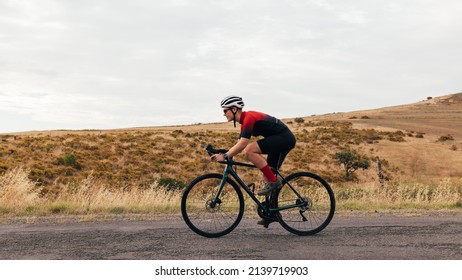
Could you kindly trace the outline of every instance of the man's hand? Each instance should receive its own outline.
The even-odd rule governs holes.
[[[226,159],[224,155],[222,154],[215,154],[211,156],[211,160],[213,161],[222,162],[226,161]]]

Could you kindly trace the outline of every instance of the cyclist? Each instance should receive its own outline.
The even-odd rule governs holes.
[[[273,190],[281,186],[281,182],[277,179],[275,174],[271,169],[271,167],[278,169],[282,164],[286,156],[295,145],[296,141],[295,137],[286,125],[280,120],[264,113],[253,111],[243,111],[244,103],[242,98],[237,96],[228,96],[222,100],[221,104],[224,114],[228,121],[234,121],[234,127],[238,121],[241,125],[241,130],[238,142],[224,154],[215,154],[210,158],[215,161],[223,161],[234,156],[243,151],[245,152],[247,159],[260,169],[264,176],[266,183],[263,189],[258,192],[258,195],[268,195]],[[251,136],[263,136],[264,138],[251,143],[250,140]],[[267,154],[267,159],[263,158],[262,154]]]

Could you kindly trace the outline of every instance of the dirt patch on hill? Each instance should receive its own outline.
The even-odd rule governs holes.
[[[457,93],[459,94],[448,95],[450,96],[445,96],[438,98],[436,98],[436,102],[440,104],[451,105],[458,104],[462,104],[462,93]]]

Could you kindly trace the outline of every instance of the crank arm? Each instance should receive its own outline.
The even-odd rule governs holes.
[[[303,223],[304,222],[308,221],[304,214],[304,212],[305,211],[299,210],[299,212],[302,218]]]

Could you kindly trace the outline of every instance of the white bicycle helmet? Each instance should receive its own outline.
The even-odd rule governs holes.
[[[236,107],[242,109],[244,106],[245,105],[242,98],[237,96],[227,96],[222,100],[221,105],[222,108],[227,108]]]

